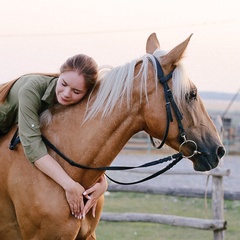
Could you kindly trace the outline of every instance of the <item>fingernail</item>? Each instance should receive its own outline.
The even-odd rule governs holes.
[[[83,195],[86,195],[88,193],[84,192]]]

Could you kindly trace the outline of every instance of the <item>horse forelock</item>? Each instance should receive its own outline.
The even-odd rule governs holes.
[[[110,114],[120,99],[120,106],[123,101],[126,101],[128,110],[131,108],[132,96],[134,79],[140,76],[141,81],[140,88],[140,97],[139,101],[141,102],[144,95],[148,102],[147,85],[148,72],[149,60],[153,65],[155,70],[155,74],[156,90],[159,85],[157,78],[157,70],[155,60],[153,56],[149,54],[145,54],[142,58],[136,59],[131,62],[119,67],[113,68],[109,68],[100,69],[99,74],[99,88],[96,95],[94,96],[90,94],[88,101],[85,118],[84,122],[94,117],[101,112],[102,118]],[[187,76],[181,63],[178,63],[173,73],[172,81],[173,95],[175,100],[179,106],[183,104],[185,99],[186,93],[189,92],[190,85],[190,81]],[[167,53],[159,50],[154,52],[155,57],[159,58]],[[135,68],[138,63],[142,63],[140,69],[137,75],[134,77]]]

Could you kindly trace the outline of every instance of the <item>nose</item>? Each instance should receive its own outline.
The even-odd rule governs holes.
[[[65,88],[63,93],[64,95],[64,97],[70,97],[70,90],[67,88]]]
[[[224,156],[226,151],[225,152],[225,148],[221,146],[220,148],[219,146],[216,153],[220,160],[223,156]]]

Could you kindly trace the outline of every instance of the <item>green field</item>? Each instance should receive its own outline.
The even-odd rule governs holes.
[[[157,195],[153,195],[140,193],[118,192],[107,194],[105,200],[104,212],[136,212],[161,214],[174,215],[198,218],[206,218],[210,220],[212,212],[210,199],[207,200],[207,206],[206,208],[205,200],[200,198],[191,198]],[[205,239],[209,240],[213,239],[213,232],[209,230],[201,230],[189,228],[172,226],[153,223],[111,222],[101,221],[97,230],[97,240],[132,240],[136,239],[141,240],[154,240],[158,239],[167,240],[184,240],[188,239],[201,240]],[[225,200],[224,208],[225,219],[227,222],[227,229],[225,232],[225,240],[236,240],[240,239],[240,201],[231,201]]]

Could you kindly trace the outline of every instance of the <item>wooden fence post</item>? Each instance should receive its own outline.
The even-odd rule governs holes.
[[[224,218],[224,199],[223,180],[223,176],[215,175],[212,172],[212,203],[213,219],[216,220],[223,220]],[[224,240],[224,229],[213,230],[214,240]]]

